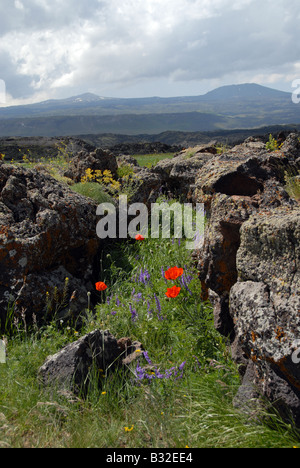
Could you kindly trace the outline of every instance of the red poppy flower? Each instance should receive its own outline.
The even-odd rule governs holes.
[[[165,278],[168,280],[174,280],[181,276],[183,274],[184,270],[175,266],[175,267],[168,269],[165,273]]]
[[[103,282],[98,282],[94,285],[96,286],[96,290],[99,291],[103,291],[107,289],[107,285]]]
[[[137,235],[136,235],[135,239],[139,241],[142,241],[146,239],[140,234],[139,234]]]
[[[181,290],[181,288],[176,286],[171,287],[173,288],[168,288],[167,292],[165,293],[168,298],[176,298],[179,294]]]

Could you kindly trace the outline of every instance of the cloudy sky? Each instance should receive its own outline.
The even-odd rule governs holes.
[[[292,81],[300,78],[300,45],[299,34],[300,0],[62,0],[0,0],[1,11],[0,22],[0,80],[5,83],[7,104],[35,102],[52,98],[63,98],[87,92],[92,92],[102,96],[127,97],[199,95],[222,85],[252,82],[292,92]]]

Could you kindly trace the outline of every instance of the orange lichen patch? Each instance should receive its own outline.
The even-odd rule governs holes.
[[[8,226],[1,226],[0,229],[0,235],[3,235],[7,237],[9,233],[10,230]]]
[[[276,335],[276,339],[281,342],[282,339],[286,336],[284,331],[282,327],[277,327],[275,331]]]
[[[209,298],[209,289],[204,281],[201,281],[201,300],[203,301],[207,301]]]
[[[251,334],[251,338],[253,343],[255,343],[256,339],[256,335],[252,330]]]
[[[254,349],[251,349],[251,356],[250,356],[252,361],[255,362],[257,362],[258,358],[257,357],[254,353]]]

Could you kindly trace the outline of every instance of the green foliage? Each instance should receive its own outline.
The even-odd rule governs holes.
[[[216,146],[217,154],[222,154],[229,150],[231,148],[226,144],[219,144],[217,145]]]
[[[160,161],[166,159],[171,159],[174,157],[174,153],[164,153],[160,154],[154,154],[136,155],[135,158],[140,166],[142,167],[146,167],[150,168],[154,166]]]
[[[269,140],[266,144],[266,149],[269,151],[275,151],[279,149],[278,143],[276,139],[270,133],[269,138]]]
[[[291,198],[293,198],[298,201],[300,201],[300,171],[297,176],[297,174],[292,174],[288,172],[285,172],[286,191],[287,191]]]
[[[134,174],[134,170],[133,170],[132,166],[124,164],[120,166],[119,166],[117,170],[117,174],[118,178],[122,178],[126,176],[128,176]]]
[[[71,187],[74,191],[84,196],[94,199],[98,204],[105,203],[113,203],[113,201],[109,194],[105,191],[105,189],[101,184],[94,182],[81,182],[75,184]]]

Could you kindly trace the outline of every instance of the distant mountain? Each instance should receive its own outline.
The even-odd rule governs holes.
[[[240,85],[233,85],[223,86],[209,92],[203,96],[203,100],[228,100],[263,99],[291,99],[291,93],[284,92],[256,84],[242,84]]]
[[[98,96],[92,93],[84,93],[84,94],[67,98],[63,99],[55,100],[57,99],[48,100],[35,104],[28,105],[27,107],[47,106],[52,104],[54,106],[70,105],[74,104],[76,105],[79,103],[85,104],[93,102],[97,102],[107,98]]]
[[[206,131],[256,128],[261,126],[295,124],[300,123],[300,106],[293,103],[291,98],[292,94],[255,84],[240,84],[220,87],[203,95],[162,98],[158,97],[140,98],[121,98],[103,97],[88,93],[64,99],[50,100],[39,103],[23,106],[13,106],[5,108],[0,108],[0,136],[62,136],[69,135],[111,133],[134,135],[143,133],[148,134],[160,133],[167,131]]]

